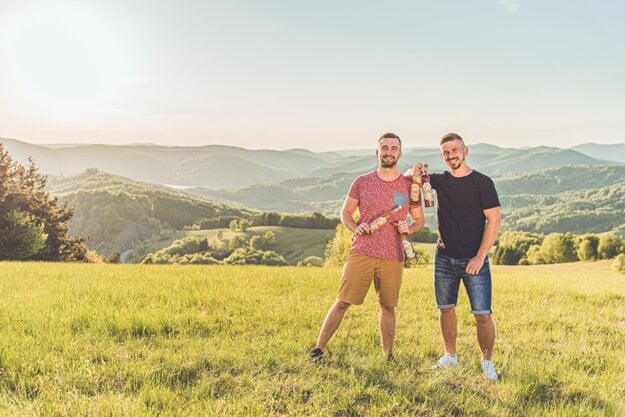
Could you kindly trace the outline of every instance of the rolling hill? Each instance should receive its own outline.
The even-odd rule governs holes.
[[[101,254],[109,255],[116,251],[124,252],[145,240],[161,234],[164,230],[179,229],[192,224],[202,218],[248,217],[252,211],[238,207],[233,207],[209,198],[191,194],[160,185],[143,183],[110,174],[94,169],[90,169],[82,173],[68,177],[51,178],[48,185],[49,192],[76,209],[74,217],[70,224],[70,233],[74,235],[85,235],[89,237],[88,246]]]
[[[589,143],[571,147],[571,149],[585,154],[594,158],[616,162],[625,163],[625,144],[600,144]]]
[[[190,187],[201,187],[220,190],[244,187],[262,183],[277,183],[285,180],[306,177],[324,177],[365,172],[374,169],[377,165],[374,149],[349,151],[316,153],[301,149],[282,150],[254,150],[222,145],[210,145],[194,147],[164,146],[149,144],[121,145],[99,145],[61,144],[50,146],[35,145],[12,139],[0,139],[15,160],[24,164],[31,155],[42,173],[52,175],[73,175],[94,168],[139,181]],[[550,168],[565,167],[573,165],[605,165],[606,161],[574,150],[545,147],[526,149],[503,148],[493,145],[479,144],[469,145],[471,166],[489,175],[530,172]],[[436,147],[412,148],[406,147],[399,167],[403,171],[419,161],[428,162],[432,171],[441,170],[445,168]],[[618,147],[614,144],[613,152],[618,156]],[[591,151],[599,153],[595,148],[585,147]],[[608,151],[601,154],[607,157]]]

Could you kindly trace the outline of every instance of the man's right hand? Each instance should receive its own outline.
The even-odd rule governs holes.
[[[371,231],[370,227],[368,223],[360,223],[354,230],[354,234],[360,236],[362,235],[371,233]]]

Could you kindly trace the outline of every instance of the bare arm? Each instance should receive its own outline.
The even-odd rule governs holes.
[[[354,214],[358,206],[359,201],[349,196],[347,196],[343,204],[341,212],[341,223],[351,231],[359,236],[363,234],[370,233],[370,228],[367,223],[363,223],[358,225],[354,219]]]
[[[484,261],[496,239],[500,224],[500,207],[495,207],[483,211],[487,221],[480,246],[475,256],[469,262],[466,269],[467,273],[475,275],[479,272],[483,265]]]
[[[409,226],[405,220],[398,222],[398,229],[400,233],[407,233],[411,234],[419,232],[423,228],[425,224],[425,220],[422,205],[416,206],[410,206],[409,210],[412,222]]]

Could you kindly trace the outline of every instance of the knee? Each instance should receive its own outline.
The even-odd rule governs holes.
[[[440,315],[443,316],[448,317],[446,316],[451,316],[455,315],[455,308],[453,307],[449,308],[440,309]]]
[[[482,314],[478,315],[475,315],[476,322],[479,324],[489,323],[488,322],[492,319],[490,314]]]
[[[387,313],[394,313],[395,309],[394,307],[390,307],[385,305],[381,303],[379,303],[381,311]]]
[[[347,310],[350,306],[351,304],[348,303],[340,300],[337,300],[334,305],[335,308],[341,311],[343,311]]]

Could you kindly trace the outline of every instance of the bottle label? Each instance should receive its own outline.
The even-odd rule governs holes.
[[[372,232],[378,229],[387,222],[386,218],[384,217],[380,217],[370,223],[370,228]]]
[[[414,249],[410,241],[402,239],[402,242],[406,256],[410,263],[416,263],[416,255],[414,251]]]
[[[426,206],[430,207],[434,205],[434,201],[433,196],[431,184],[429,182],[424,183],[423,187],[424,201]]]
[[[411,186],[410,195],[410,199],[413,203],[417,203],[420,202],[420,188],[418,184],[413,183]]]

